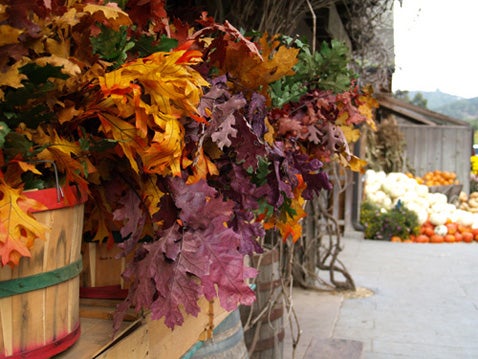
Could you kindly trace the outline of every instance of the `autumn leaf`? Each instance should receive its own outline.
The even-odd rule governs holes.
[[[88,4],[84,6],[82,10],[87,13],[91,14],[96,21],[100,23],[108,22],[111,27],[117,30],[124,25],[129,25],[132,23],[127,13],[120,9],[116,3],[112,2],[105,5]]]
[[[287,205],[287,209],[280,215],[276,215],[271,217],[266,220],[264,225],[266,229],[276,228],[280,233],[284,242],[290,237],[294,244],[302,235],[302,225],[301,221],[306,215],[304,208],[305,204],[305,200],[302,196],[302,192],[306,189],[307,186],[301,175],[297,175],[298,184],[293,191],[293,198],[291,198]]]
[[[352,126],[340,125],[339,126],[343,133],[345,138],[346,139],[348,143],[353,143],[359,140],[361,134],[359,129],[353,128]]]
[[[365,172],[365,168],[368,164],[367,161],[363,160],[356,156],[348,153],[343,153],[339,155],[339,162],[343,167],[348,168],[353,171],[356,172],[363,173]]]
[[[79,66],[75,63],[66,58],[60,57],[56,55],[49,55],[51,56],[37,58],[34,62],[43,67],[49,64],[57,67],[61,67],[61,71],[66,74],[70,76],[76,76],[80,74],[81,70]]]
[[[379,107],[378,101],[373,97],[372,93],[372,89],[366,87],[364,91],[363,95],[359,96],[360,103],[358,107],[358,111],[366,118],[366,122],[374,132],[377,130],[376,124],[374,120],[374,116],[373,111]]]
[[[176,176],[180,174],[184,145],[184,130],[178,119],[182,116],[194,115],[198,114],[197,106],[203,93],[202,86],[209,86],[208,82],[197,72],[190,67],[184,56],[187,51],[177,51],[170,53],[156,53],[146,58],[141,58],[125,64],[118,69],[107,73],[98,79],[105,99],[99,104],[99,108],[103,109],[98,115],[102,122],[102,130],[116,140],[135,171],[139,174],[138,159],[134,156],[135,152],[140,157],[145,172],[166,175],[171,173]],[[123,119],[128,118],[135,113],[134,125]],[[186,57],[192,61],[192,57]],[[145,98],[149,99],[147,104]]]
[[[13,65],[8,67],[5,72],[0,72],[0,86],[8,86],[14,88],[18,88],[23,87],[22,80],[28,79],[26,75],[20,72],[20,68],[26,63],[23,61],[18,61]]]
[[[285,76],[294,75],[293,67],[298,61],[297,56],[300,49],[292,48],[288,48],[282,45],[277,41],[269,41],[266,33],[260,40],[260,46],[263,56],[261,57],[244,56],[243,51],[233,47],[227,47],[226,50],[224,65],[224,71],[231,74],[233,78],[237,79],[241,86],[251,90],[261,90],[264,96],[268,85]]]
[[[143,143],[136,135],[137,132],[135,127],[128,122],[108,113],[103,113],[98,116],[101,122],[100,130],[104,132],[107,136],[116,141],[121,149],[123,154],[127,157],[132,168],[137,173],[139,173],[139,168],[135,154],[137,149],[142,147]]]
[[[179,176],[181,172],[181,165],[182,153],[184,146],[184,130],[181,124],[178,120],[171,120],[166,122],[164,132],[157,131],[152,139],[151,146],[145,150],[141,157],[142,157],[144,170],[148,173],[153,173],[166,175],[170,172],[175,176]]]
[[[37,222],[31,214],[31,211],[38,210],[44,210],[45,206],[38,202],[23,195],[21,189],[15,189],[7,185],[4,181],[0,179],[0,259],[2,265],[17,265],[21,256],[30,256],[30,249],[33,245],[35,239],[45,239],[45,235],[47,227]]]
[[[194,175],[189,176],[186,183],[191,184],[198,182],[200,180],[206,180],[208,175],[219,175],[219,172],[215,164],[205,155],[202,146],[198,151],[198,152],[195,158],[191,167]]]
[[[23,32],[24,31],[13,27],[12,26],[3,24],[4,25],[0,25],[0,46],[4,46],[9,44],[13,44],[18,42],[18,38]]]

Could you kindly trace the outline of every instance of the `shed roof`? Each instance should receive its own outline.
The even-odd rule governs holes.
[[[451,117],[414,105],[402,100],[394,98],[391,94],[383,93],[376,93],[375,97],[381,107],[389,111],[414,123],[431,126],[463,126],[468,127],[472,126],[468,122]]]

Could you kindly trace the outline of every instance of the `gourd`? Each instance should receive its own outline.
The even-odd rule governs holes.
[[[448,229],[446,225],[444,224],[439,224],[441,225],[437,225],[434,229],[434,233],[441,236],[445,236],[448,232]]]
[[[436,226],[443,225],[445,224],[448,218],[448,214],[444,212],[433,212],[429,214],[429,219],[432,224]]]

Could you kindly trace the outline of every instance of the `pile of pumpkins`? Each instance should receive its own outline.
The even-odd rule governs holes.
[[[459,197],[460,203],[456,205],[448,202],[448,197],[444,194],[430,191],[423,177],[419,180],[409,174],[395,172],[386,174],[380,171],[368,170],[365,175],[364,186],[364,198],[379,206],[383,211],[390,210],[399,200],[410,210],[416,213],[420,227],[415,235],[405,238],[391,237],[392,242],[440,243],[469,242],[478,241],[478,193],[473,193],[468,196],[462,192]],[[441,183],[456,184],[456,175],[447,172]],[[477,211],[467,210],[476,204]],[[434,175],[436,181],[439,176],[438,171]]]

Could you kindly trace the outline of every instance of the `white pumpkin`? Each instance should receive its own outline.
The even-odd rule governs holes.
[[[437,226],[434,228],[434,233],[441,236],[445,236],[448,232],[448,229],[446,225],[442,224]]]
[[[443,225],[445,224],[448,218],[448,217],[447,213],[443,212],[431,212],[429,218],[431,223],[436,226]]]

